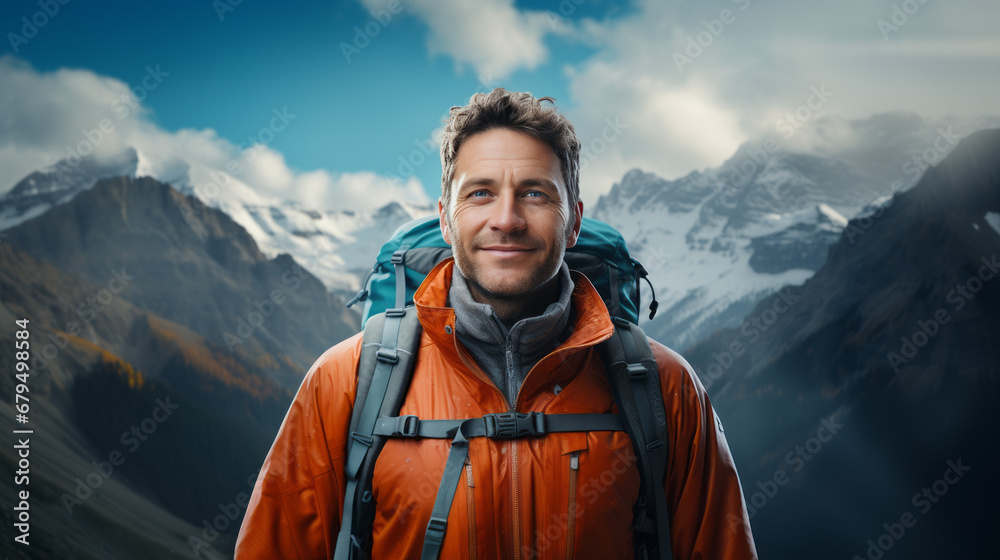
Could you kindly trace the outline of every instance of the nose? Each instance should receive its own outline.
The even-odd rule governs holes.
[[[501,231],[507,233],[518,231],[525,229],[527,222],[523,213],[523,209],[516,194],[505,190],[499,197],[497,201],[493,206],[493,211],[490,225],[492,229]]]

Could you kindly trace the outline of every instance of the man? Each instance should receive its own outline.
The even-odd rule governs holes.
[[[442,232],[455,254],[434,268],[414,295],[415,307],[423,330],[410,387],[399,414],[429,419],[473,418],[500,412],[607,413],[615,408],[604,368],[594,346],[612,335],[614,327],[604,303],[585,276],[568,270],[562,256],[578,240],[583,210],[579,197],[579,146],[572,125],[543,100],[499,88],[488,94],[476,94],[467,106],[453,108],[442,145],[442,193],[439,210]],[[557,558],[632,559],[633,514],[640,483],[630,440],[623,431],[590,431],[511,440],[472,438],[463,476],[452,503],[440,558]],[[346,485],[344,469],[361,343],[360,334],[329,349],[308,372],[261,470],[237,543],[236,559],[331,557],[340,526]],[[728,560],[757,558],[735,466],[705,390],[682,357],[652,340],[667,415],[669,458],[664,481],[674,559]],[[451,441],[395,438],[387,441],[375,466],[371,493],[377,504],[371,553],[373,559],[419,558]]]

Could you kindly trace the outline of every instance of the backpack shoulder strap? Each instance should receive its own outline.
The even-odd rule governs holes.
[[[669,519],[663,483],[668,454],[666,431],[667,424],[657,365],[644,332],[638,326],[620,318],[614,318],[615,330],[613,336],[598,347],[608,373],[610,386],[627,432],[633,444],[641,479],[640,494],[634,512],[635,550],[636,558],[666,560],[672,559]]]
[[[398,413],[409,386],[421,334],[421,328],[415,308],[391,308],[370,318],[365,327],[359,361],[357,390],[350,425],[351,440],[345,465],[347,480],[342,521],[334,556],[336,560],[364,558],[369,545],[372,522],[375,506],[371,493],[371,482],[374,464],[387,438],[374,433],[378,416],[393,416]]]

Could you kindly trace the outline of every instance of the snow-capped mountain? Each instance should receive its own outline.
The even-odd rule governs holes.
[[[898,192],[906,191],[963,136],[975,130],[1000,125],[997,118],[927,120],[911,113],[887,113],[859,121],[824,118],[797,132],[794,152],[770,137],[746,143],[720,167],[696,172],[672,181],[637,170],[630,171],[586,214],[620,228],[636,258],[646,266],[660,302],[658,317],[644,326],[651,336],[681,350],[719,328],[736,326],[762,297],[787,284],[802,284],[825,261],[827,248],[836,240],[848,217],[875,212]],[[0,231],[25,221],[91,187],[97,179],[120,175],[151,176],[197,198],[204,205],[222,210],[249,232],[265,255],[290,254],[334,292],[348,300],[359,289],[382,243],[401,223],[433,213],[435,209],[390,201],[373,213],[314,208],[261,193],[234,176],[203,165],[130,150],[111,161],[62,162],[28,176],[0,199]],[[202,205],[178,208],[187,219],[204,210]],[[186,220],[196,230],[198,220]]]
[[[348,299],[354,295],[370,269],[380,246],[398,226],[412,219],[432,213],[435,209],[392,201],[372,213],[356,213],[350,210],[322,210],[307,208],[301,204],[262,194],[234,176],[198,164],[154,162],[142,153],[129,149],[110,161],[99,162],[87,157],[76,163],[63,161],[26,177],[0,198],[0,230],[8,229],[32,218],[92,187],[98,180],[118,176],[153,176],[200,200],[204,205],[179,206],[180,213],[197,233],[198,221],[191,219],[207,206],[223,211],[250,233],[263,253],[271,258],[283,253],[289,254],[316,276],[332,291]]]
[[[739,458],[756,534],[769,535],[774,558],[876,558],[861,551],[864,542],[881,551],[872,540],[928,482],[940,476],[943,460],[959,457],[968,464],[997,465],[1000,450],[981,439],[1000,424],[994,410],[1000,393],[1000,347],[996,344],[1000,321],[1000,281],[996,277],[1000,236],[1000,128],[968,135],[913,188],[897,196],[880,214],[852,219],[820,268],[804,285],[770,295],[748,314],[762,327],[776,309],[786,309],[767,329],[722,329],[684,352],[708,388],[714,406],[724,420],[733,456]],[[905,548],[896,542],[892,558],[949,558],[955,542],[962,542],[962,557],[985,557],[994,546],[988,537],[997,517],[986,497],[1000,490],[996,477],[987,476],[960,492],[948,492],[948,512],[936,511],[950,525],[906,536]],[[775,472],[788,474],[792,484],[772,502]],[[821,427],[843,428],[817,451],[816,436]],[[795,303],[782,307],[783,295]]]
[[[52,207],[67,201],[80,192],[93,186],[97,179],[116,176],[135,176],[139,163],[138,154],[133,150],[127,150],[109,161],[104,161],[93,158],[84,158],[77,160],[75,165],[65,160],[49,167],[32,173],[20,181],[9,191],[0,198],[0,230],[8,229],[43,213]]]
[[[618,228],[624,235],[635,258],[645,265],[660,305],[656,318],[643,324],[647,334],[681,351],[719,328],[739,326],[760,299],[784,286],[804,283],[825,261],[828,249],[838,238],[850,217],[878,212],[895,194],[911,189],[927,170],[940,162],[961,138],[977,130],[1000,126],[997,118],[927,120],[913,113],[893,112],[854,121],[832,117],[821,119],[796,133],[793,144],[765,137],[745,144],[721,166],[669,181],[637,169],[628,172],[588,214]]]
[[[263,253],[270,256],[286,253],[320,279],[331,291],[348,299],[357,292],[373,263],[380,247],[398,226],[410,220],[432,213],[435,209],[393,201],[368,214],[347,210],[323,210],[306,207],[299,203],[261,194],[237,178],[209,169],[191,166],[187,185],[178,188],[182,193],[192,195],[209,206],[221,210],[246,229],[255,240]],[[182,215],[189,216],[198,212],[198,207],[181,208]]]
[[[720,167],[669,181],[638,170],[631,171],[599,201],[592,215],[622,230],[633,254],[648,270],[660,304],[659,315],[645,326],[650,335],[681,350],[719,328],[736,326],[762,297],[790,284],[802,284],[824,263],[828,247],[837,240],[848,219],[866,207],[888,201],[885,178],[872,175],[840,158],[779,151],[769,152],[759,143],[745,145]]]
[[[804,262],[781,262],[779,266],[770,265],[759,271],[750,263],[753,256],[757,266],[763,253],[780,252],[778,240],[767,242],[778,236],[788,244],[811,248],[824,241],[815,235],[821,231],[819,207],[833,213],[852,210],[843,206],[838,210],[818,201],[810,200],[783,213],[762,211],[752,218],[739,216],[766,201],[767,189],[763,180],[756,197],[731,202],[718,200],[725,195],[715,187],[723,182],[716,170],[692,174],[675,181],[670,181],[633,169],[599,202],[592,216],[618,228],[626,238],[633,256],[646,267],[660,305],[657,317],[643,326],[649,335],[673,347],[683,348],[718,328],[740,321],[759,299],[784,285],[803,283],[815,270]],[[775,247],[775,251],[755,251],[754,239],[760,245]]]

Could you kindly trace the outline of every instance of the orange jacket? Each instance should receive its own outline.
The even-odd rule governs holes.
[[[633,555],[631,518],[640,483],[630,440],[623,432],[559,433],[514,440],[470,439],[469,459],[451,509],[441,559],[631,559]],[[308,372],[264,462],[237,541],[236,560],[331,558],[342,516],[349,423],[356,390],[356,369],[361,347],[360,333],[328,350]],[[471,418],[499,412],[592,413],[617,412],[595,345],[611,336],[614,327],[599,295],[584,275],[574,272],[575,327],[571,336],[530,370],[512,407],[454,336],[455,314],[446,304],[453,263],[449,258],[433,270],[414,296],[423,331],[411,384],[400,413],[427,419]],[[664,479],[675,559],[733,560],[757,558],[737,474],[726,440],[702,385],[684,359],[670,349],[650,341],[659,369],[667,416],[670,457]],[[373,493],[378,505],[373,526],[373,559],[418,559],[450,446],[449,439],[392,439],[385,444],[374,470]]]

